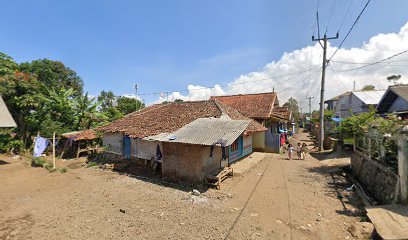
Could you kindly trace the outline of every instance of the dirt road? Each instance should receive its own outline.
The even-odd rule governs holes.
[[[1,155],[0,174],[0,239],[354,239],[363,237],[362,232],[370,228],[369,224],[359,222],[365,216],[356,208],[359,203],[354,193],[346,194],[342,187],[348,185],[338,173],[334,175],[343,197],[344,206],[337,196],[331,173],[315,159],[309,156],[305,161],[283,160],[276,154],[265,154],[265,159],[245,175],[226,180],[221,191],[210,189],[199,196],[192,196],[190,188],[184,188],[92,168],[80,167],[81,161],[69,162],[70,166],[67,173],[49,173],[44,169],[33,168],[26,166],[24,161]],[[305,138],[304,134],[299,138]]]

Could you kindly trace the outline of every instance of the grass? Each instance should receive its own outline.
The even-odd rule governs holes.
[[[344,143],[349,144],[353,144],[354,146],[354,138],[344,138],[343,141]]]
[[[98,165],[96,162],[89,162],[86,167],[90,168],[88,167],[94,167]]]
[[[50,172],[60,171],[58,172],[62,173],[66,173],[68,170],[67,168],[63,168],[59,169],[60,168],[54,168],[52,163],[47,162],[44,158],[38,157],[34,158],[32,158],[31,165],[33,167],[41,167],[46,169]]]

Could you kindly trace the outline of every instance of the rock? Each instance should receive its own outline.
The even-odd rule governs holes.
[[[194,189],[193,188],[193,192],[192,190],[193,195],[198,196],[201,194],[198,190]]]
[[[312,225],[311,224],[307,224],[308,227],[312,227]]]
[[[322,214],[321,213],[317,213],[318,216],[322,217]]]
[[[119,210],[121,211],[119,212],[126,213],[126,210],[122,209]]]
[[[279,220],[274,221],[279,224],[282,224],[283,222]]]
[[[236,208],[232,208],[236,211],[240,210],[239,209],[239,208],[234,207]]]

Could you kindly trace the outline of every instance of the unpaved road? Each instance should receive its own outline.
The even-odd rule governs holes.
[[[278,154],[265,154],[265,159],[245,175],[226,180],[221,191],[210,189],[198,197],[190,195],[190,189],[166,185],[153,181],[131,177],[113,172],[81,167],[79,162],[70,162],[71,169],[66,173],[49,173],[44,169],[32,168],[25,165],[25,161],[0,155],[0,189],[0,239],[349,239],[364,238],[362,232],[370,230],[370,224],[359,222],[365,216],[357,208],[359,202],[354,193],[346,194],[342,189],[348,185],[340,175],[334,175],[343,196],[344,206],[337,197],[332,177],[328,170],[315,159],[309,156],[305,161],[282,160]],[[300,138],[306,138],[303,133]]]

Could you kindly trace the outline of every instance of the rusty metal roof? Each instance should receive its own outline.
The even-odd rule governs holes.
[[[10,128],[17,127],[17,126],[6,105],[4,101],[0,95],[0,128]]]
[[[245,130],[251,122],[250,120],[232,120],[216,118],[200,118],[171,133],[160,141],[167,142],[172,142],[192,144],[205,145],[211,145],[221,140],[225,141],[227,146],[231,145]]]

